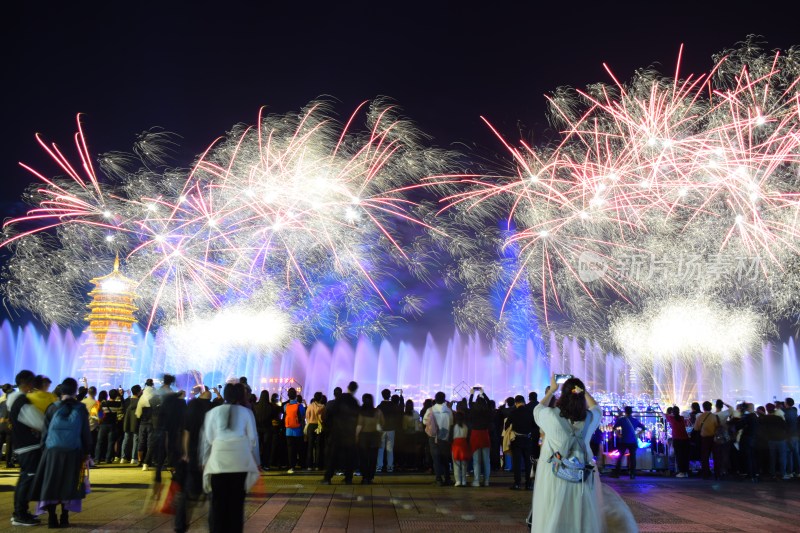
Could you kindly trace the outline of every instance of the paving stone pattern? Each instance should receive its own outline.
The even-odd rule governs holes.
[[[531,492],[507,490],[512,478],[506,474],[496,475],[488,488],[435,487],[431,475],[377,475],[373,485],[347,485],[336,477],[332,486],[319,485],[320,476],[309,473],[288,475],[269,473],[264,475],[246,502],[246,532],[281,531],[306,533],[317,532],[448,532],[526,532],[524,521],[530,507]],[[800,532],[800,480],[754,484],[732,481],[718,483],[702,480],[639,476],[636,480],[603,478],[619,492],[631,508],[642,532]],[[172,517],[154,512],[154,489],[151,483],[152,475],[133,467],[113,465],[92,470],[92,494],[84,501],[84,512],[71,515],[72,528],[62,531],[172,532]],[[0,531],[23,530],[27,528],[9,526],[17,471],[0,469]],[[192,515],[191,531],[206,532],[206,507],[200,506]]]

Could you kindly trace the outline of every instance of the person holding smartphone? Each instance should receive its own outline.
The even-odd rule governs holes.
[[[475,386],[471,391],[469,402],[469,421],[471,429],[469,436],[469,444],[473,454],[473,468],[474,474],[472,486],[477,487],[481,485],[488,488],[491,470],[490,453],[491,448],[490,429],[492,422],[492,412],[489,401],[481,387]]]
[[[577,483],[563,479],[556,474],[552,463],[542,459],[537,463],[531,515],[531,530],[540,533],[556,533],[578,531],[585,533],[599,533],[604,530],[620,533],[639,531],[630,509],[617,493],[602,483],[590,451],[590,438],[601,423],[602,411],[581,380],[573,377],[566,380],[560,387],[560,394],[554,407],[549,407],[550,401],[558,387],[554,375],[549,390],[533,411],[537,424],[547,435],[542,446],[542,457],[555,461],[561,457],[576,459],[591,469],[591,478]]]

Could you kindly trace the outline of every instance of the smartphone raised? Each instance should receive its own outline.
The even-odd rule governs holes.
[[[557,384],[562,384],[572,377],[572,375],[568,374],[557,374],[556,373],[555,378]]]

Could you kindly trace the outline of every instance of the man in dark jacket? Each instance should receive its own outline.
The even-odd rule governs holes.
[[[755,483],[759,480],[757,459],[756,461],[756,448],[759,431],[759,421],[752,403],[744,403],[742,416],[738,420],[737,431],[742,431],[739,442],[739,448],[744,460],[747,470],[748,477]]]
[[[329,425],[330,420],[328,411],[331,407],[336,411],[337,402],[342,394],[342,388],[337,386],[333,391],[333,399],[327,402],[322,417],[323,426],[322,441],[324,452],[323,468],[330,466],[333,472],[339,468],[338,462],[338,458],[334,457],[332,445],[333,440],[331,431]]]
[[[197,500],[202,493],[202,466],[199,455],[200,437],[205,415],[212,408],[210,391],[206,389],[196,398],[190,401],[185,409],[185,416],[181,424],[181,431],[179,448],[182,456],[176,461],[176,468],[173,478],[180,486],[180,490],[175,499],[175,515],[174,528],[177,533],[181,533],[187,531],[190,520],[188,520],[189,503]]]
[[[772,403],[766,404],[767,415],[762,417],[759,421],[761,429],[766,435],[769,451],[769,467],[770,475],[776,479],[790,479],[786,472],[786,446],[787,428],[785,420],[776,414],[776,406]],[[778,467],[776,471],[776,462]]]
[[[784,416],[787,428],[787,473],[795,477],[800,477],[800,441],[798,438],[798,412],[793,398],[789,397],[785,399]]]
[[[174,420],[180,420],[179,414],[174,412],[177,407],[175,400],[178,395],[170,388],[175,382],[175,376],[168,374],[164,374],[161,387],[156,391],[150,401],[150,416],[153,429],[148,441],[148,449],[144,464],[155,466],[155,474],[154,478],[156,482],[161,482],[161,472],[170,457],[170,451],[175,454],[177,449],[174,445],[168,449],[169,437],[173,436],[173,445],[175,440],[174,433],[181,434],[182,427],[175,427]],[[182,398],[178,401],[185,410],[185,404]]]
[[[17,391],[9,395],[8,404],[14,448],[21,468],[14,496],[14,508],[11,524],[16,525],[26,526],[37,525],[41,522],[29,512],[30,493],[41,456],[41,434],[44,428],[44,414],[33,406],[26,395],[33,389],[35,374],[28,370],[23,370],[16,375]]]
[[[138,442],[139,420],[135,414],[142,391],[141,387],[137,384],[131,388],[131,397],[127,399],[124,411],[123,424],[123,429],[124,435],[121,452],[122,458],[121,463],[125,464],[128,463],[139,464],[135,453],[138,449]]]
[[[534,419],[532,431],[532,457],[535,459],[539,459],[540,453],[540,447],[539,440],[540,430]],[[538,397],[537,392],[533,391],[529,393],[529,400],[526,406],[529,410],[533,419],[533,412],[538,403]]]
[[[524,476],[526,490],[532,490],[532,481],[530,477],[532,444],[534,421],[532,412],[525,403],[525,398],[521,395],[517,395],[514,400],[516,406],[509,414],[505,425],[506,429],[511,428],[516,435],[511,443],[511,449],[513,457],[512,462],[514,474],[514,483],[510,488],[519,491]]]
[[[339,398],[327,404],[323,426],[330,430],[330,452],[332,460],[328,462],[322,484],[330,484],[334,473],[336,464],[344,470],[345,484],[352,484],[354,469],[354,459],[357,453],[355,432],[358,418],[359,404],[355,397],[358,387],[357,382],[351,382],[346,393],[341,394]]]
[[[394,450],[396,434],[402,427],[403,409],[404,401],[401,395],[396,395],[392,396],[389,389],[384,389],[381,393],[383,400],[377,407],[382,412],[384,419],[384,426],[381,433],[381,439],[378,454],[376,468],[377,471],[382,471],[384,463],[384,450],[386,453],[386,471],[390,473],[394,471]]]

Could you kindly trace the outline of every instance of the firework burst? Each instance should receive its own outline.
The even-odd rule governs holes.
[[[125,257],[126,275],[135,280],[146,324],[182,325],[195,319],[217,324],[210,315],[226,307],[279,309],[293,320],[292,332],[312,333],[321,329],[340,335],[381,332],[401,311],[419,313],[423,303],[416,298],[390,296],[383,286],[400,282],[404,271],[428,275],[426,247],[420,240],[442,231],[433,226],[424,206],[407,195],[428,175],[440,173],[451,157],[448,153],[423,147],[419,133],[390,104],[382,101],[360,106],[344,125],[335,120],[327,103],[315,101],[297,115],[265,115],[260,112],[255,126],[238,126],[210,146],[188,170],[164,168],[175,138],[156,129],[139,136],[133,154],[114,152],[99,156],[100,168],[117,181],[100,179],[92,164],[80,123],[75,142],[81,164],[73,167],[57,146],[38,141],[67,177],[51,177],[23,164],[40,181],[25,198],[35,206],[24,216],[5,222],[3,245],[15,252],[4,270],[4,293],[10,304],[32,310],[46,322],[75,323],[80,317],[83,287],[89,278],[102,272],[116,252]],[[355,125],[361,115],[366,115],[366,128],[358,131]]]
[[[607,339],[611,323],[659,314],[653,308],[671,297],[713,302],[728,308],[757,312],[763,319],[750,341],[770,332],[776,320],[798,314],[797,261],[800,238],[800,113],[799,100],[800,66],[797,50],[764,54],[753,41],[718,56],[709,74],[682,76],[679,63],[672,78],[642,69],[627,83],[620,82],[608,68],[613,83],[592,85],[585,90],[560,89],[550,96],[551,122],[561,129],[559,141],[542,149],[523,142],[515,148],[493,129],[512,157],[516,169],[512,176],[460,180],[445,198],[446,210],[504,212],[510,231],[504,246],[514,246],[519,264],[509,281],[511,289],[523,282],[533,292],[538,314],[549,327],[574,334]],[[630,335],[623,348],[631,352]],[[453,185],[440,179],[439,186]]]

